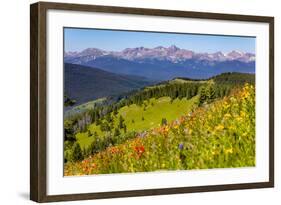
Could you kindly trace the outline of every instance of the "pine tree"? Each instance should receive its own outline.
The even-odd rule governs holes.
[[[215,90],[215,89],[213,85],[209,87],[209,100],[212,101],[215,99],[215,93],[216,95]]]
[[[106,120],[109,124],[112,120],[110,113],[108,113],[105,118],[106,118]]]
[[[202,87],[200,91],[200,96],[199,103],[202,104],[206,101],[207,97],[206,99],[206,88],[204,87]]]
[[[115,128],[114,132],[114,136],[119,136],[121,134],[119,129],[117,128]]]
[[[75,142],[72,148],[72,161],[79,161],[83,159],[83,156],[81,148],[79,144],[79,143],[76,142],[76,144]]]
[[[127,127],[128,126],[124,125],[124,133],[127,133]]]
[[[167,119],[166,118],[162,118],[161,123],[161,125],[167,125]]]
[[[122,115],[120,115],[119,120],[119,129],[122,129],[124,126],[124,117],[123,119]]]
[[[101,130],[104,131],[110,131],[111,129],[108,123],[107,122],[103,122],[100,127]]]
[[[118,113],[117,108],[118,107],[114,106],[113,114],[116,116]]]

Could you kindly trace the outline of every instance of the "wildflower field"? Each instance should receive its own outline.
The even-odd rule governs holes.
[[[218,97],[211,101],[205,100],[189,112],[184,113],[176,119],[169,121],[162,120],[162,124],[143,131],[135,132],[130,135],[125,135],[121,138],[122,133],[117,133],[119,137],[117,141],[113,141],[107,146],[94,149],[97,151],[84,154],[85,158],[81,158],[83,150],[81,150],[80,145],[76,142],[72,146],[77,160],[68,160],[64,165],[64,176],[118,173],[135,172],[144,172],[164,170],[184,170],[199,169],[222,168],[247,167],[255,166],[255,86],[247,83],[231,89],[230,94],[223,97]]]

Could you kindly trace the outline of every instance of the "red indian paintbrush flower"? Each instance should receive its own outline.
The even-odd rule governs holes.
[[[145,152],[145,149],[143,145],[139,145],[141,146],[135,146],[134,149],[136,153],[137,153],[139,157]]]

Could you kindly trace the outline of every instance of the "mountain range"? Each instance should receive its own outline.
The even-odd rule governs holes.
[[[160,46],[153,48],[138,47],[136,48],[127,48],[121,51],[107,51],[96,48],[88,48],[80,52],[64,52],[64,62],[69,63],[83,65],[94,67],[107,71],[119,74],[133,75],[137,75],[145,77],[149,79],[158,80],[167,80],[176,77],[207,78],[226,72],[230,72],[255,73],[255,54],[251,53],[236,51],[234,50],[228,53],[224,53],[219,51],[214,53],[197,53],[191,50],[181,49],[173,45],[169,47]]]

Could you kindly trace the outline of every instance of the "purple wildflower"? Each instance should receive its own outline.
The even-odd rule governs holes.
[[[178,147],[180,150],[183,150],[184,146],[181,142]]]

